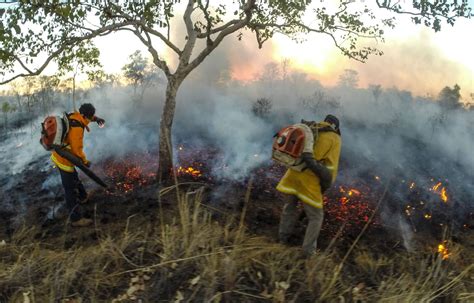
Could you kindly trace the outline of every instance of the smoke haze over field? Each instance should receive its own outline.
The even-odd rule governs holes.
[[[215,66],[209,64],[202,66],[186,81],[178,94],[173,130],[174,145],[182,144],[187,147],[205,148],[210,147],[219,149],[220,157],[204,164],[209,167],[212,175],[218,179],[245,181],[257,167],[271,163],[270,156],[272,135],[283,126],[304,120],[322,120],[327,113],[335,114],[340,118],[342,134],[342,159],[336,186],[347,184],[379,176],[381,181],[396,180],[390,189],[392,196],[403,202],[410,198],[406,190],[409,183],[414,182],[421,188],[430,188],[439,182],[446,186],[453,211],[462,212],[467,207],[472,207],[474,188],[474,132],[472,128],[474,121],[474,111],[443,109],[438,103],[413,96],[410,92],[383,88],[377,99],[371,89],[358,89],[350,87],[326,87],[300,73],[290,72],[284,76],[277,64],[272,67],[274,73],[262,75],[259,81],[242,83],[237,81],[218,81],[207,76],[215,72]],[[90,124],[91,132],[84,135],[85,151],[99,174],[103,173],[97,164],[111,157],[126,160],[130,153],[151,152],[156,155],[158,143],[158,129],[165,87],[159,86],[148,90],[142,104],[133,104],[130,89],[113,87],[92,90],[82,102],[91,102],[97,107],[97,115],[106,119],[106,127],[101,129],[94,123]],[[20,130],[11,131],[8,138],[1,143],[0,176],[2,190],[9,187],[32,162],[41,161],[44,170],[52,170],[48,155],[38,144],[41,116]],[[403,210],[383,209],[382,219],[388,224],[396,226],[408,244],[410,237],[404,219],[393,215]],[[272,108],[267,117],[258,117],[252,111],[252,105],[259,97],[271,100]],[[44,189],[52,188],[60,183],[58,177],[44,179]],[[65,108],[56,108],[49,113],[60,114]],[[277,179],[281,176],[271,176]]]

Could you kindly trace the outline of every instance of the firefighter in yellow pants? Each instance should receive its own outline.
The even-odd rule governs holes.
[[[295,225],[299,216],[299,211],[297,205],[300,200],[303,204],[303,208],[308,218],[308,223],[303,244],[303,250],[306,255],[311,255],[315,252],[317,245],[317,241],[321,228],[323,220],[323,194],[325,190],[329,188],[336,179],[340,155],[341,145],[341,139],[339,125],[339,121],[334,115],[327,115],[323,122],[317,123],[318,137],[313,147],[313,153],[303,153],[303,159],[306,165],[307,169],[300,172],[289,168],[275,189],[285,194],[285,203],[280,220],[279,233],[279,237],[281,242],[287,243],[292,234]]]

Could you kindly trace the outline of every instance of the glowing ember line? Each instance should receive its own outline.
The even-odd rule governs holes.
[[[437,191],[439,187],[440,187],[442,183],[440,182],[438,183],[434,186],[432,187],[433,191]]]
[[[443,187],[440,195],[442,200],[443,200],[443,202],[447,203],[448,199],[448,198],[445,187]]]

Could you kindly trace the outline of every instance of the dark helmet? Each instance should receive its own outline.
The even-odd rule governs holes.
[[[324,121],[330,124],[335,130],[339,131],[339,124],[340,126],[339,119],[335,116],[330,114],[325,117]]]
[[[94,117],[95,113],[95,108],[92,104],[88,103],[85,103],[81,105],[79,109],[80,114],[81,114],[87,118],[91,120]]]

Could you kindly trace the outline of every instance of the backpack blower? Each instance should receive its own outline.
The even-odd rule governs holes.
[[[86,166],[84,164],[81,159],[64,148],[65,146],[64,141],[70,128],[70,121],[68,116],[65,112],[62,117],[58,116],[47,116],[42,124],[40,144],[48,151],[54,150],[62,157],[66,159],[75,165],[89,177],[98,184],[106,188],[108,187],[105,182],[100,179],[97,175]]]

